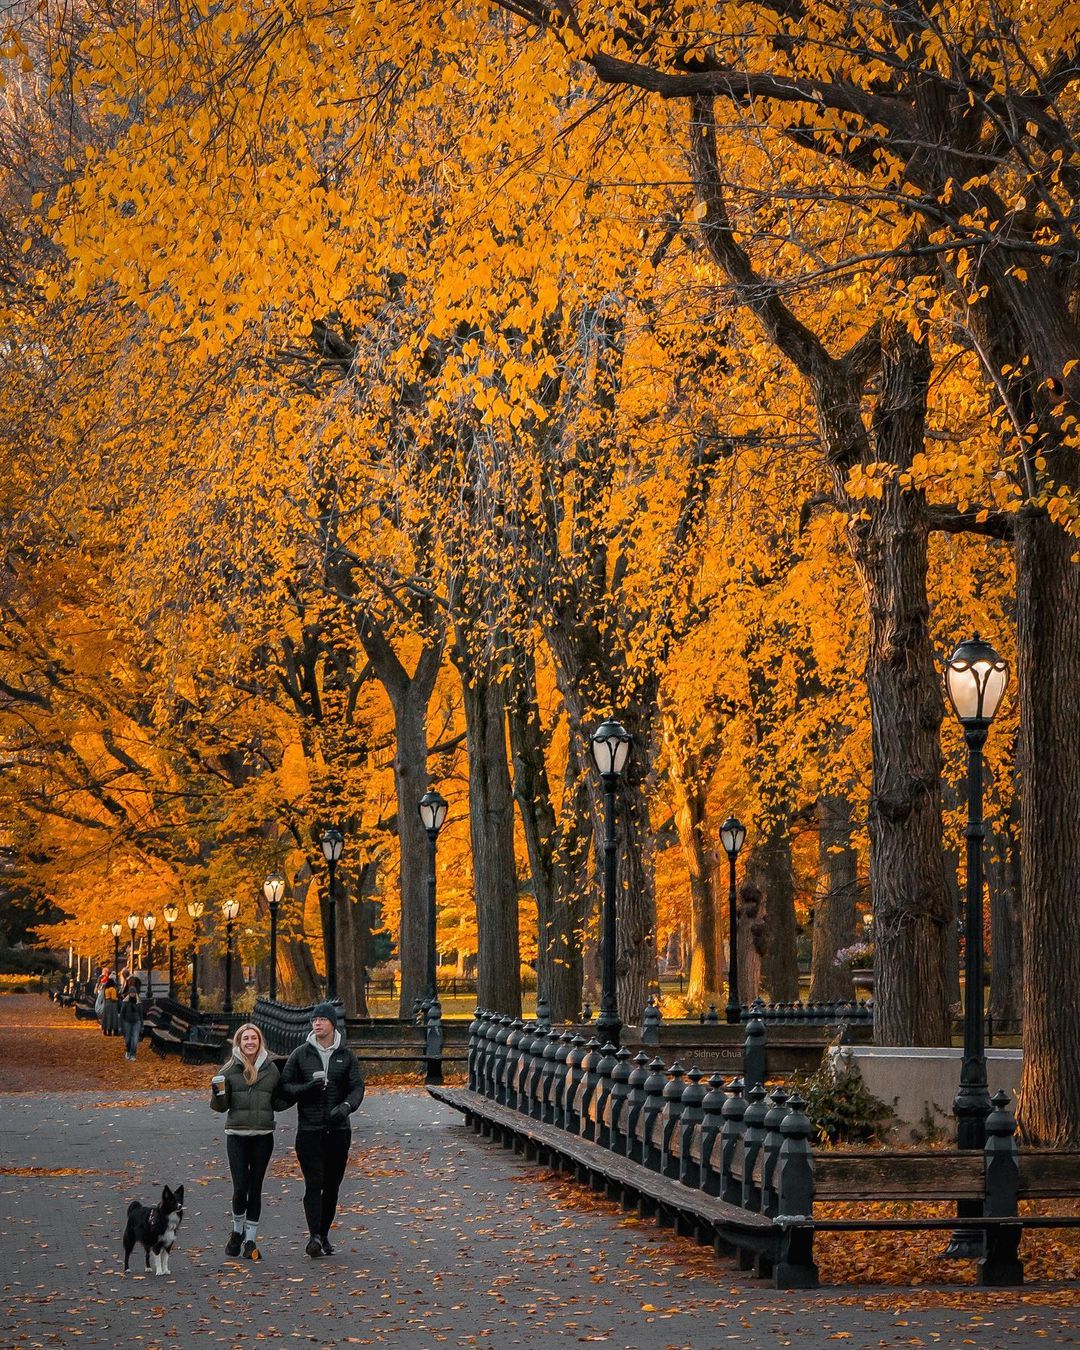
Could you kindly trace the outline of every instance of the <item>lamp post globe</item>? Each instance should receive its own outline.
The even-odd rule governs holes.
[[[437,999],[436,952],[437,942],[436,909],[437,884],[436,873],[436,849],[438,836],[445,822],[448,810],[448,803],[437,790],[429,789],[418,802],[418,812],[428,840],[428,895],[425,976],[425,998],[420,1006],[425,1013]]]
[[[195,1012],[199,1010],[198,968],[199,928],[199,921],[204,912],[204,902],[200,900],[194,900],[187,903],[187,911],[192,921],[193,929],[192,952],[191,992],[190,1005]]]
[[[742,823],[736,817],[730,817],[722,823],[719,833],[721,844],[728,858],[729,868],[728,904],[729,910],[729,942],[728,997],[725,1014],[727,1023],[736,1024],[740,1023],[742,1006],[739,986],[738,943],[738,926],[736,896],[736,861],[745,841],[746,831]]]
[[[279,907],[284,896],[287,884],[285,876],[279,872],[272,872],[264,879],[263,892],[267,904],[270,917],[270,945],[269,998],[271,1002],[276,1002],[277,994],[277,929]]]
[[[129,964],[129,971],[133,977],[135,973],[136,959],[135,939],[137,931],[141,922],[139,914],[133,911],[127,916],[127,925],[129,929],[130,939]]]
[[[601,957],[601,1000],[596,1033],[602,1047],[609,1044],[617,1049],[620,1044],[622,1025],[618,1010],[617,986],[617,846],[615,829],[616,795],[624,771],[628,762],[632,739],[626,730],[618,721],[608,718],[591,734],[590,745],[593,759],[601,777],[605,800],[604,875]]]
[[[977,636],[960,643],[945,665],[944,680],[946,695],[963,729],[967,750],[967,790],[965,930],[965,969],[963,1054],[959,1088],[952,1107],[957,1121],[957,1145],[959,1149],[982,1149],[986,1141],[986,1119],[991,1109],[987,1078],[984,1029],[983,848],[985,831],[982,813],[983,749],[990,726],[998,710],[1008,683],[1008,665],[992,647]],[[944,1255],[957,1259],[980,1255],[984,1236],[977,1230],[956,1230]],[[981,1212],[977,1202],[959,1201],[957,1214],[970,1217]]]
[[[168,993],[170,998],[175,998],[174,973],[174,927],[179,915],[179,907],[174,903],[170,902],[163,906],[163,916],[168,928],[167,944],[168,948]]]
[[[319,842],[328,868],[328,895],[326,937],[326,994],[329,1002],[337,998],[336,939],[336,889],[335,885],[336,867],[343,851],[344,837],[339,829],[331,827],[324,830]]]

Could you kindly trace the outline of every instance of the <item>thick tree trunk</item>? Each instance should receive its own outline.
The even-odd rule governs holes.
[[[1024,986],[1023,1034],[1024,1056],[1018,1115],[1026,1138],[1046,1145],[1080,1146],[1080,885],[1080,829],[1076,807],[1080,794],[1080,702],[1076,672],[1080,669],[1080,568],[1071,560],[1078,543],[1039,511],[1022,512],[1017,521],[1017,642],[1021,723],[1019,760],[1023,777],[1021,804],[1023,844],[1024,961],[1030,976]],[[1075,464],[1066,481],[1076,488]]]
[[[796,925],[794,905],[794,881],[788,815],[785,811],[780,815],[771,815],[758,822],[746,872],[765,897],[765,951],[761,964],[761,980],[772,1001],[793,1002],[799,998],[799,982],[796,949]]]
[[[394,770],[397,810],[397,828],[400,851],[400,980],[399,1017],[411,1019],[416,1001],[422,1000],[426,987],[427,915],[428,905],[427,865],[428,841],[418,813],[418,803],[428,785],[426,719],[427,695],[416,696],[415,683],[410,683],[408,693],[395,701],[396,748]]]
[[[990,936],[991,966],[989,1012],[996,1031],[1014,1035],[1021,1027],[1023,991],[1022,874],[1020,844],[1020,803],[1015,793],[1011,798],[1000,828],[988,840],[986,875],[990,917]]]
[[[311,874],[308,864],[304,863],[284,898],[279,915],[278,946],[278,997],[281,1002],[302,1006],[315,1001],[320,993],[320,984],[310,946],[304,931],[304,912]]]
[[[613,710],[633,739],[632,749],[616,800],[616,822],[618,839],[617,916],[617,996],[619,1013],[624,1023],[640,1023],[649,991],[656,980],[655,892],[652,863],[653,843],[649,821],[645,784],[652,771],[654,749],[653,722],[656,715],[656,687],[640,689],[633,708]],[[603,652],[597,633],[584,625],[552,622],[547,631],[548,641],[555,660],[557,680],[567,710],[571,754],[577,756],[580,772],[589,794],[595,860],[603,857],[604,823],[602,788],[592,760],[589,738],[595,726],[586,717],[585,695],[599,686]],[[590,963],[585,952],[586,985]]]
[[[633,749],[617,799],[619,866],[617,896],[617,948],[618,1006],[623,1022],[641,1024],[648,995],[657,978],[656,937],[656,914],[653,863],[654,842],[649,818],[646,782],[651,773],[653,758],[652,722],[634,710],[622,718],[633,739]],[[601,856],[603,834],[598,813],[594,840],[597,856]],[[593,802],[599,807],[599,792]]]
[[[960,936],[963,925],[963,893],[961,889],[960,874],[962,859],[956,831],[945,835],[943,849],[945,880],[949,909],[949,915],[945,931],[946,959],[946,988],[951,1017],[961,1018],[963,1014],[960,979]],[[961,796],[956,787],[948,778],[941,778],[941,793],[943,814],[954,816],[962,805]]]
[[[415,1005],[423,998],[426,988],[428,840],[419,816],[418,804],[428,785],[427,760],[427,708],[442,661],[444,634],[441,614],[427,614],[428,636],[412,675],[405,669],[383,630],[362,612],[358,612],[358,632],[366,653],[391,702],[395,723],[396,751],[393,763],[397,812],[396,817],[399,846],[400,928],[399,939],[400,973],[399,1017],[411,1020]]]
[[[819,848],[818,893],[814,908],[810,1000],[818,1002],[834,1002],[853,998],[854,990],[849,967],[835,965],[836,953],[856,940],[856,902],[858,893],[857,852],[852,841],[852,811],[850,799],[842,795],[822,795],[817,804]]]
[[[338,960],[338,992],[349,1016],[368,1017],[365,977],[368,961],[369,942],[366,907],[363,898],[372,885],[377,864],[368,862],[361,864],[359,874],[353,884],[354,868],[343,875],[339,869],[336,882],[336,937]]]
[[[738,888],[738,906],[737,911],[738,937],[737,990],[739,1002],[744,1006],[752,1003],[761,995],[761,975],[762,957],[765,941],[765,912],[762,893],[750,877],[745,877]]]
[[[927,520],[922,497],[887,481],[878,500],[848,525],[851,550],[865,591],[869,622],[866,674],[872,721],[872,777],[869,816],[871,889],[875,929],[875,1037],[881,1045],[948,1045],[951,1031],[945,975],[946,930],[952,912],[944,875],[939,790],[942,693],[929,638],[927,588]],[[892,328],[883,340],[881,386],[874,421],[877,457],[903,470],[923,440],[930,357],[901,330]]]
[[[504,686],[476,666],[462,668],[460,643],[455,653],[462,675],[469,771],[470,834],[478,935],[477,994],[479,1006],[518,1018],[521,1012],[521,1003],[517,876],[514,849],[514,801],[508,762]]]
[[[727,911],[716,906],[716,852],[709,845],[706,835],[706,792],[695,756],[686,752],[674,722],[666,716],[663,723],[668,756],[668,780],[672,794],[675,822],[689,877],[691,894],[690,955],[689,979],[686,996],[692,1006],[720,998],[724,977],[717,958],[721,949],[718,931],[726,926],[717,920]]]
[[[582,1008],[582,946],[583,896],[588,892],[588,799],[577,773],[577,756],[568,756],[562,818],[557,822],[547,774],[544,737],[537,704],[535,663],[531,651],[520,652],[513,679],[508,715],[514,774],[514,792],[523,826],[538,914],[538,995],[547,998],[553,1023],[575,1022]]]

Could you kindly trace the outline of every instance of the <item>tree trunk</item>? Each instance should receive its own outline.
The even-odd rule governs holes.
[[[418,802],[428,786],[426,716],[427,696],[417,697],[411,682],[409,692],[395,702],[396,751],[394,765],[397,812],[397,829],[400,851],[400,976],[399,1017],[410,1020],[416,1002],[423,999],[426,987],[427,916],[428,904],[427,864],[428,841],[418,813]]]
[[[960,978],[960,936],[963,924],[964,898],[960,881],[961,853],[956,833],[944,837],[943,850],[945,881],[949,911],[945,934],[946,956],[946,988],[951,1017],[962,1017],[962,1004]],[[947,778],[942,778],[941,785],[943,812],[953,817],[963,804],[957,787]]]
[[[524,831],[538,916],[538,943],[537,994],[547,999],[553,1023],[576,1022],[582,1008],[582,947],[583,897],[588,891],[588,798],[577,773],[577,757],[568,755],[563,811],[557,823],[547,773],[543,734],[537,701],[535,664],[531,651],[519,652],[508,709],[510,739],[513,755],[514,791]]]
[[[817,804],[819,848],[818,896],[814,908],[810,1000],[825,1003],[851,999],[855,995],[849,967],[835,965],[836,953],[856,940],[856,901],[858,892],[857,853],[852,840],[852,813],[850,800],[845,795],[822,795]]]
[[[1077,696],[1077,672],[1080,668],[1080,568],[1071,560],[1078,543],[1042,513],[1032,510],[1017,516],[1017,648],[1021,717],[1019,761],[1023,778],[1021,801],[1023,852],[1024,961],[1032,977],[1025,981],[1023,1012],[1023,1066],[1018,1113],[1025,1138],[1041,1144],[1071,1147],[1080,1146],[1080,885],[1080,829],[1075,805],[1080,797],[1080,700]],[[1065,481],[1075,489],[1078,475],[1075,464]]]
[[[477,996],[479,1006],[519,1018],[521,1002],[517,880],[514,847],[514,801],[507,756],[505,688],[488,671],[466,661],[460,640],[454,654],[462,676],[469,771],[470,834],[478,935]]]
[[[949,1045],[951,1032],[945,976],[945,935],[951,912],[944,874],[939,790],[942,693],[929,638],[927,588],[927,517],[921,496],[886,481],[880,499],[848,525],[851,549],[866,595],[869,623],[866,677],[871,708],[872,776],[869,815],[871,893],[875,926],[875,1038],[882,1045]],[[901,470],[909,464],[912,450],[923,445],[929,355],[894,324],[883,339],[881,385],[874,420],[877,456]]]
[[[373,885],[377,862],[361,863],[358,876],[351,867],[345,874],[339,869],[336,880],[337,903],[336,912],[336,935],[338,963],[338,993],[348,1014],[363,1017],[369,1016],[365,978],[368,961],[369,946],[367,908],[363,898]]]
[[[738,888],[738,905],[737,909],[738,939],[737,989],[738,1001],[744,1006],[752,1003],[761,995],[761,975],[762,957],[765,941],[765,912],[762,893],[748,875]]]
[[[1020,846],[1020,804],[1015,793],[1011,798],[1000,830],[988,840],[987,861],[987,892],[989,897],[991,966],[989,1010],[995,1030],[1007,1034],[1015,1034],[1021,1026],[1023,989],[1022,902],[1022,868]]]
[[[617,998],[620,1017],[625,1023],[640,1023],[648,993],[656,978],[655,892],[652,865],[653,842],[649,822],[645,785],[653,766],[656,701],[655,681],[642,681],[634,705],[622,713],[621,720],[634,741],[616,799],[616,820],[618,840],[617,912]],[[602,787],[592,761],[589,739],[594,727],[587,723],[585,694],[601,685],[603,647],[594,628],[567,620],[551,622],[546,633],[555,662],[558,685],[567,711],[571,754],[577,756],[579,772],[588,788],[595,860],[603,857],[604,819]],[[586,953],[585,970],[587,984],[589,965]]]
[[[400,973],[399,1017],[411,1020],[415,1006],[426,992],[427,914],[427,872],[428,840],[419,816],[418,804],[428,785],[427,760],[427,708],[442,661],[445,629],[440,626],[441,616],[428,615],[427,637],[412,676],[406,671],[383,630],[362,612],[358,613],[358,632],[366,653],[391,702],[395,724],[396,752],[393,761],[397,812],[396,816],[399,845],[400,927],[399,939]]]
[[[747,865],[747,872],[764,896],[766,944],[761,966],[761,980],[772,1001],[793,1002],[799,998],[799,982],[796,949],[796,926],[794,906],[794,884],[788,816],[786,812],[779,816],[771,815],[758,822],[756,837]]]
[[[706,789],[702,781],[696,756],[687,753],[672,719],[666,716],[663,720],[664,735],[668,753],[668,779],[673,800],[675,822],[689,877],[691,893],[690,964],[687,998],[691,1006],[719,999],[723,982],[718,956],[721,947],[718,941],[719,915],[727,912],[716,907],[717,865],[715,849],[709,847],[706,835]]]

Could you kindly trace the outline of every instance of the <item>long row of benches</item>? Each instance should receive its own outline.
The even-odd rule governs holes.
[[[600,1045],[573,1032],[479,1012],[470,1027],[468,1088],[460,1090],[429,1088],[433,1096],[460,1111],[476,1130],[545,1164],[570,1171],[624,1203],[739,1258],[740,1265],[784,1288],[817,1286],[819,1276],[812,1252],[815,1232],[919,1228],[980,1231],[986,1247],[977,1267],[979,1284],[1005,1286],[1023,1282],[1019,1248],[1023,1227],[1080,1227],[1077,1216],[1020,1214],[1020,1201],[1080,1196],[1080,1153],[1019,1150],[1007,1095],[999,1092],[988,1120],[986,1150],[954,1152],[811,1150],[812,1127],[802,1098],[777,1085],[769,1094],[761,1082],[726,1081],[717,1073],[704,1083],[700,1071]],[[959,1202],[968,1213],[959,1218],[918,1215],[873,1218],[823,1216],[814,1209],[824,1203],[893,1201]]]

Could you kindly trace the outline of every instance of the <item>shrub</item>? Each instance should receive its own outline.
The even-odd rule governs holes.
[[[833,1056],[827,1054],[813,1075],[794,1075],[790,1087],[793,1092],[797,1088],[807,1102],[805,1110],[821,1142],[833,1144],[867,1142],[880,1139],[881,1133],[896,1116],[892,1108],[875,1096],[867,1089],[857,1065],[849,1060],[843,1069],[839,1069]]]

